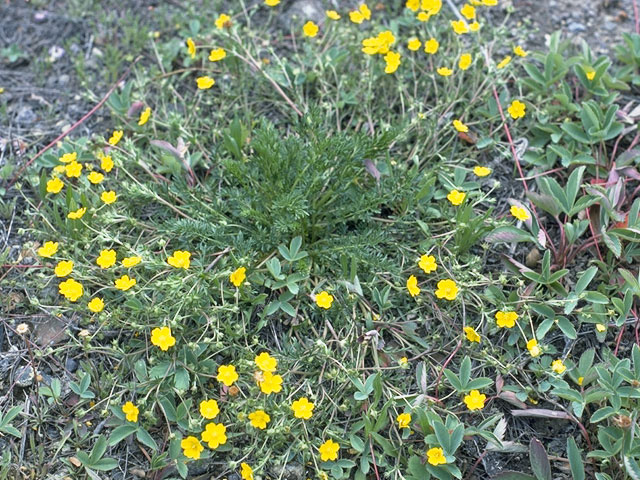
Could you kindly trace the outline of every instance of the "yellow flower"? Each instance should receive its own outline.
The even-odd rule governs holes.
[[[229,387],[233,385],[233,384],[239,377],[236,371],[235,366],[231,365],[220,365],[218,368],[218,372],[216,378],[220,382],[224,384],[225,386]]]
[[[95,297],[88,303],[88,307],[91,312],[97,313],[101,312],[104,308],[104,302],[101,298],[97,297]]]
[[[280,3],[280,0],[265,0],[264,4],[271,7],[276,6]]]
[[[386,63],[385,72],[387,74],[391,74],[395,72],[398,68],[401,63],[401,56],[399,53],[390,51],[383,57]]]
[[[469,27],[470,31],[475,32],[479,30],[480,28],[480,24],[476,21],[475,21],[469,25]]]
[[[338,20],[342,17],[334,10],[328,10],[325,12],[327,17],[333,20]]]
[[[454,119],[456,120],[453,120],[453,125],[455,129],[459,132],[468,132],[468,126],[458,119]]]
[[[137,256],[133,256],[131,257],[127,257],[122,259],[122,265],[126,268],[130,268],[137,265],[138,264],[142,261],[141,257]]]
[[[215,24],[217,29],[229,28],[231,25],[231,17],[226,14],[220,14],[216,20],[215,19]]]
[[[513,328],[516,322],[519,317],[517,313],[513,311],[498,311],[495,315],[496,320],[498,327],[503,328]]]
[[[62,155],[59,159],[60,162],[65,163],[69,163],[76,162],[77,158],[77,152],[69,152],[71,153],[66,153]]]
[[[584,381],[584,377],[580,376],[577,380],[577,384],[580,386],[582,386]]]
[[[104,175],[103,174],[96,171],[92,171],[87,177],[89,181],[93,184],[97,184],[101,183],[104,179]]]
[[[466,407],[471,411],[483,409],[486,398],[486,394],[482,394],[477,390],[472,390],[469,395],[464,396],[464,403],[468,406]]]
[[[526,105],[518,100],[513,100],[508,108],[509,113],[513,119],[517,119],[525,116],[526,111]]]
[[[310,419],[313,413],[314,404],[305,397],[300,398],[292,403],[291,408],[293,410],[295,418],[306,419]]]
[[[496,6],[498,2],[498,0],[482,0],[483,5],[486,6]]]
[[[182,438],[180,445],[183,450],[184,457],[191,458],[198,461],[204,448],[200,442],[195,436],[189,436],[183,439]]]
[[[134,286],[137,282],[135,278],[131,278],[127,275],[123,275],[123,276],[115,280],[114,283],[115,287],[120,290],[125,291],[126,291]]]
[[[59,293],[72,302],[76,302],[83,294],[83,286],[78,282],[73,279],[69,279],[60,283],[59,288]]]
[[[96,259],[96,263],[103,269],[109,268],[115,264],[116,260],[116,254],[115,250],[111,249],[105,249],[100,252],[100,256]]]
[[[473,343],[473,342],[480,343],[481,339],[481,338],[477,332],[472,327],[468,326],[467,325],[464,329],[464,330],[467,340]]]
[[[57,277],[64,277],[68,275],[72,272],[74,264],[74,262],[72,261],[60,261],[56,266],[54,270],[54,272]]]
[[[319,29],[317,25],[312,21],[308,21],[304,24],[303,29],[304,36],[311,37],[311,38],[316,36],[318,32]]]
[[[458,288],[454,280],[448,279],[438,281],[437,288],[435,292],[436,297],[440,299],[444,298],[449,301],[453,301],[456,297],[458,292]]]
[[[596,323],[596,330],[601,333],[605,331],[606,331],[606,326],[602,324],[598,323],[597,325]]]
[[[418,264],[421,269],[427,274],[431,273],[437,269],[437,264],[434,256],[425,254],[420,257]]]
[[[422,44],[420,40],[419,39],[414,37],[415,38],[412,38],[408,41],[407,48],[412,51],[416,51],[420,48]]]
[[[463,203],[464,200],[466,196],[466,193],[462,192],[459,191],[454,189],[447,195],[447,198],[452,205],[457,206]]]
[[[206,419],[212,419],[216,417],[219,413],[219,409],[217,401],[213,399],[209,400],[201,401],[199,407],[201,416]]]
[[[226,432],[226,428],[223,424],[209,423],[205,426],[205,431],[201,433],[201,437],[203,441],[207,442],[209,448],[214,449],[218,448],[220,445],[224,445],[227,441]]]
[[[430,38],[425,44],[425,48],[424,49],[425,53],[431,54],[435,54],[438,50],[439,46],[439,42],[434,38]]]
[[[46,190],[47,192],[56,194],[60,192],[64,185],[64,181],[63,183],[59,178],[56,177],[49,180],[46,185]]]
[[[275,375],[272,373],[267,371],[262,373],[262,378],[259,382],[259,385],[262,392],[268,395],[272,393],[279,393],[282,389],[282,377],[279,375]]]
[[[518,56],[521,57],[525,57],[529,54],[520,46],[515,46],[513,50],[513,53]]]
[[[442,7],[442,0],[421,0],[421,9],[426,11],[432,15],[438,14]]]
[[[203,90],[209,89],[210,88],[215,84],[215,80],[212,78],[208,76],[201,76],[203,77],[198,77],[196,80],[198,89]]]
[[[410,413],[403,413],[398,415],[396,419],[398,424],[398,428],[402,429],[405,428],[410,428],[410,423],[411,425],[412,418]]]
[[[438,447],[434,447],[427,451],[428,463],[434,466],[447,463],[446,459],[444,455],[443,449]]]
[[[475,18],[476,14],[475,8],[471,5],[467,4],[465,4],[460,11],[460,12],[467,20],[471,20]]]
[[[430,18],[431,16],[432,15],[427,12],[419,12],[417,16],[416,17],[418,21],[423,22],[427,22]]]
[[[209,57],[209,61],[214,62],[220,61],[221,60],[226,57],[226,51],[222,48],[219,48],[215,49],[211,49]]]
[[[552,362],[552,371],[558,374],[562,374],[566,370],[566,366],[563,363],[561,359],[557,359]]]
[[[456,34],[463,34],[468,33],[469,29],[468,25],[467,24],[464,20],[459,20],[457,21],[451,21],[451,24],[452,28]]]
[[[326,291],[322,291],[314,297],[317,305],[322,308],[326,309],[330,308],[334,300],[334,297]]]
[[[39,248],[37,252],[39,256],[47,258],[49,258],[54,255],[57,251],[59,246],[58,242],[47,241],[43,246]]]
[[[408,361],[407,357],[402,357],[398,360],[398,364],[402,367],[406,367],[408,365]]]
[[[489,175],[491,173],[491,169],[487,167],[481,166],[478,166],[474,167],[473,172],[476,176],[480,177],[484,177]]]
[[[107,173],[109,173],[112,169],[114,165],[113,161],[111,157],[112,156],[103,156],[101,159],[101,169]]]
[[[420,292],[421,291],[419,287],[417,285],[417,278],[413,275],[412,275],[407,279],[406,283],[406,287],[408,290],[410,295],[413,297],[417,296]]]
[[[108,141],[110,145],[114,146],[118,144],[123,135],[123,131],[121,130],[117,130],[113,131],[112,135]]]
[[[163,351],[167,351],[171,347],[175,345],[176,339],[172,335],[171,329],[167,326],[153,328],[151,332],[151,340],[152,344],[159,347]]]
[[[262,372],[275,372],[277,367],[278,360],[273,357],[267,352],[263,352],[254,358],[255,363]]]
[[[405,5],[406,7],[414,12],[416,12],[420,7],[420,0],[407,0]]]
[[[86,212],[86,207],[82,207],[74,211],[68,213],[68,218],[71,219],[78,220],[76,219],[81,219],[82,217]]]
[[[441,76],[446,77],[451,76],[453,72],[454,71],[446,67],[441,67],[437,69],[437,73]]]
[[[319,452],[321,456],[321,461],[335,461],[338,457],[338,452],[340,447],[339,444],[329,439],[322,444],[319,448]]]
[[[253,471],[253,469],[246,463],[242,462],[241,465],[241,476],[242,480],[254,480]],[[278,2],[281,0],[277,0]]]
[[[366,21],[371,19],[371,12],[366,3],[364,3],[360,5],[358,10]]]
[[[591,69],[588,70],[584,72],[588,80],[590,80],[590,81],[594,79],[596,74],[595,70]]]
[[[530,340],[526,343],[526,347],[532,357],[536,357],[540,355],[541,352],[536,339],[535,338]]]
[[[246,278],[246,268],[244,267],[240,267],[235,270],[235,271],[231,273],[230,278],[231,283],[236,287],[240,287],[245,280]]]
[[[72,178],[79,178],[81,174],[83,168],[82,164],[79,163],[74,161],[70,163],[65,166],[65,173],[67,177]]]
[[[526,209],[519,207],[515,206],[511,206],[510,211],[511,215],[521,221],[525,221],[529,219],[530,219],[530,217]]]
[[[116,192],[112,191],[103,191],[101,195],[101,200],[106,204],[111,204],[115,202],[117,198]]]
[[[127,401],[122,407],[122,411],[126,416],[126,420],[130,422],[134,422],[134,423],[138,421],[139,410],[137,406],[130,401]]]
[[[265,429],[270,421],[270,416],[263,410],[256,410],[248,415],[249,420],[251,425],[255,428],[261,429],[261,430]]]
[[[349,12],[349,17],[351,21],[352,22],[356,24],[361,24],[364,20],[364,16],[358,11],[353,11]]]
[[[141,126],[145,125],[148,121],[151,115],[151,109],[150,107],[146,107],[141,113],[139,118],[138,125]]]
[[[391,31],[384,31],[379,33],[376,37],[371,37],[367,38],[362,41],[363,48],[362,49],[363,53],[368,55],[383,54],[388,54],[390,47],[395,41],[395,37]]]
[[[501,69],[507,66],[511,61],[512,57],[509,55],[508,55],[499,62],[497,66],[497,69]]]
[[[186,41],[188,52],[191,58],[195,58],[196,54],[196,47],[194,42],[192,38],[190,36]]]
[[[465,53],[461,55],[461,56],[458,63],[458,67],[462,70],[466,70],[471,66],[472,62],[472,58],[471,54],[467,53]]]
[[[190,266],[190,259],[191,253],[187,251],[183,251],[177,250],[179,251],[174,251],[173,255],[167,258],[167,263],[175,268],[179,268],[188,269]]]

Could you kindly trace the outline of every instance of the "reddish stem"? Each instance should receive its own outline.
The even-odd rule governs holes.
[[[376,475],[376,480],[380,480],[380,476],[379,475],[377,466],[376,459],[372,443],[372,441],[370,438],[370,450],[374,467],[375,477]]]
[[[516,166],[524,187],[526,193],[530,192],[529,191],[521,166],[517,152],[515,148],[502,106],[499,99],[495,86],[493,86],[493,93],[503,124],[504,128]],[[535,205],[531,202],[530,204],[531,208],[540,228],[548,239],[549,247],[555,254],[556,252],[550,237],[540,221]]]
[[[635,21],[635,28],[636,34],[640,34],[640,17],[638,11],[638,9],[637,0],[633,0],[633,5]]]
[[[21,175],[31,164],[48,150],[55,145],[88,119],[91,116],[104,104],[116,88],[129,74],[132,68],[142,57],[139,57],[134,60],[124,73],[112,86],[103,98],[87,113],[79,120],[40,151],[24,165],[19,170],[9,183],[7,189],[11,188]]]
[[[435,397],[439,402],[439,384],[443,374],[444,370],[455,355],[459,350],[461,347],[462,343],[462,339],[460,339],[455,349],[454,350],[446,360],[443,365],[440,371],[436,380],[436,388]]]

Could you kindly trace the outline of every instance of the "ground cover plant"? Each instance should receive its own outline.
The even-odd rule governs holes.
[[[531,52],[509,29],[496,0],[472,0],[453,9],[438,0],[339,5],[284,19],[285,1],[189,3],[163,30],[131,29],[132,50],[111,49],[105,59],[106,89],[132,64],[106,101],[113,128],[89,135],[69,134],[28,164],[8,163],[3,171],[3,211],[19,206],[20,233],[25,239],[17,259],[3,251],[2,291],[10,387],[0,396],[0,478],[87,478],[454,479],[640,478],[637,401],[640,396],[639,274],[635,265],[640,238],[637,161],[640,34],[624,34],[614,55],[595,57],[590,48],[552,34],[545,51]],[[53,340],[41,342],[41,317],[58,326]],[[75,67],[90,89],[91,76],[81,55]]]

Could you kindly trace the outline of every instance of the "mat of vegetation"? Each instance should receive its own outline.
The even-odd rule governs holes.
[[[640,479],[637,403],[640,396],[639,275],[640,209],[639,134],[640,35],[624,33],[609,58],[553,33],[542,52],[529,51],[512,27],[511,9],[499,9],[498,0],[471,0],[455,9],[438,0],[339,5],[265,0],[160,6],[145,13],[146,22],[105,14],[103,26],[79,22],[78,54],[70,57],[81,106],[107,99],[100,113],[80,122],[47,149],[5,142],[0,160],[3,230],[0,254],[0,478],[62,478],[397,479]],[[106,25],[117,24],[129,42],[111,43]],[[40,135],[53,141],[59,125]],[[0,97],[5,112],[17,107]]]

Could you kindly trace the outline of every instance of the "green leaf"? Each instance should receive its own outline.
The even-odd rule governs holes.
[[[636,460],[630,457],[625,455],[624,458],[624,464],[627,474],[634,480],[640,480],[640,467],[636,461]]]
[[[115,459],[111,458],[102,458],[92,464],[90,468],[101,471],[107,471],[115,469],[118,465],[118,463]]]
[[[107,441],[105,436],[100,435],[97,440],[92,449],[89,456],[89,460],[92,465],[96,462],[103,456],[106,451],[107,447]]]
[[[136,437],[139,441],[153,450],[158,450],[158,446],[156,442],[146,430],[140,427],[136,433]]]
[[[176,389],[186,391],[189,387],[189,374],[185,368],[179,365],[176,369],[174,377],[174,385]]]
[[[589,137],[581,127],[576,123],[570,122],[566,122],[561,125],[562,130],[564,131],[571,137],[575,140],[581,143],[588,144],[592,142]]]
[[[579,280],[578,278],[575,288],[575,292],[578,294],[585,290],[592,280],[598,271],[598,266],[593,266],[581,273]]]
[[[451,438],[447,428],[445,426],[441,421],[434,421],[432,425],[435,434],[441,447],[448,453],[450,451],[451,443]]]
[[[514,226],[502,226],[496,228],[485,236],[485,241],[492,243],[506,243],[529,242],[536,243],[535,238],[530,234]]]
[[[606,406],[595,411],[590,419],[591,423],[596,423],[605,419],[615,414],[616,414],[616,410],[609,406]]]
[[[567,442],[567,452],[570,464],[573,480],[585,480],[585,472],[582,458],[575,441],[573,437],[568,437]]]
[[[108,445],[113,446],[117,444],[122,440],[138,430],[138,425],[132,425],[126,424],[128,425],[122,425],[114,429],[111,434],[108,440]]]
[[[460,368],[459,378],[462,385],[462,389],[465,389],[468,382],[469,382],[471,371],[471,361],[469,357],[465,356],[461,363]]]
[[[552,480],[551,468],[547,454],[541,442],[535,438],[532,438],[529,447],[530,457],[530,461],[533,472],[537,480]]]
[[[357,452],[361,453],[364,451],[365,447],[364,441],[358,436],[355,434],[351,434],[349,438],[350,440],[351,445]]]
[[[557,317],[557,324],[560,329],[568,338],[573,340],[577,338],[577,333],[574,327],[569,320],[565,317]]]

